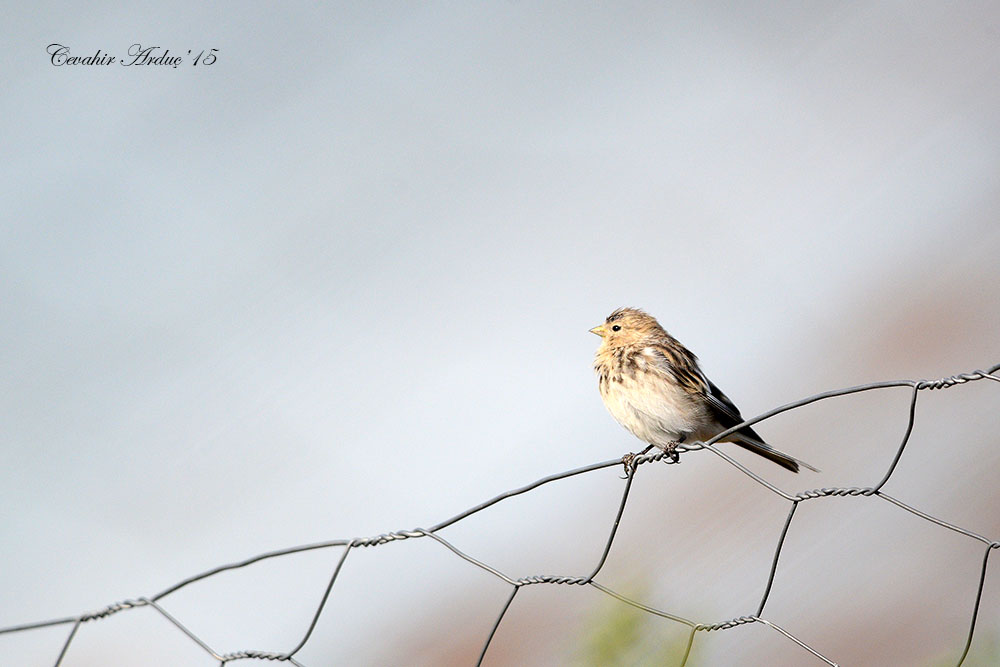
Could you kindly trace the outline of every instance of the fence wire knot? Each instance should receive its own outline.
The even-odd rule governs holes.
[[[407,531],[395,531],[366,538],[356,538],[350,542],[352,547],[369,547],[381,545],[386,543],[424,536],[426,532],[418,530],[411,530]]]
[[[515,583],[519,586],[538,584],[557,584],[584,585],[590,582],[588,577],[577,577],[546,575],[536,575],[517,579]]]
[[[143,597],[138,599],[121,601],[109,605],[100,610],[82,614],[79,618],[79,622],[87,622],[104,618],[123,610],[131,609],[148,605],[149,601]]]
[[[917,388],[932,390],[947,388],[960,384],[981,379],[991,379],[1000,382],[1000,378],[993,375],[997,369],[993,368],[988,373],[981,370],[977,370],[970,373],[964,373],[948,377],[935,380],[922,380],[917,383]]]
[[[250,650],[244,650],[225,654],[220,657],[220,662],[224,664],[228,662],[245,659],[252,659],[272,661],[285,661],[289,660],[288,654]]]
[[[757,622],[757,618],[750,616],[743,616],[723,622],[711,625],[697,624],[694,630],[709,632],[733,628],[738,626]]]
[[[869,496],[877,494],[877,490],[871,487],[844,487],[842,488],[824,488],[804,491],[794,494],[796,498],[804,500],[832,496]]]

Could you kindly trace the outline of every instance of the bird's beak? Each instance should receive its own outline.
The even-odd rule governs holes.
[[[589,332],[595,334],[599,336],[604,337],[606,332],[604,325],[599,325],[589,330]]]

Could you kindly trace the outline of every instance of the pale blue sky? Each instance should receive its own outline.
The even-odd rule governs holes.
[[[604,413],[590,367],[596,340],[586,332],[618,305],[643,306],[702,357],[706,370],[749,415],[819,390],[893,377],[936,377],[998,362],[1000,151],[1000,17],[990,5],[786,3],[755,10],[725,4],[508,3],[254,4],[208,7],[202,3],[11,7],[5,29],[0,242],[0,452],[0,626],[73,614],[152,592],[209,566],[293,544],[428,525],[499,492],[556,471],[614,457],[638,445]],[[386,585],[385,607],[368,620],[345,603],[366,590],[334,587],[342,619],[310,642],[312,665],[333,651],[357,650],[408,621],[426,589],[396,597],[374,568],[369,586]],[[111,622],[82,627],[67,665],[103,664],[124,647],[164,641],[142,664],[212,663],[154,620],[124,638]],[[268,619],[252,606],[260,575],[248,571],[218,596],[249,595],[240,608],[263,629],[242,635],[228,610],[193,602],[223,650],[283,648],[300,631],[301,619]],[[58,40],[80,56],[97,50],[123,56],[134,41],[184,52],[218,47],[218,63],[199,68],[52,67],[44,46]],[[65,634],[62,628],[0,638],[0,651],[34,665],[52,660]],[[333,553],[315,557],[317,579],[283,569],[267,582],[306,591],[260,608],[308,609]],[[520,520],[544,509],[552,522],[582,522],[579,497],[568,492],[528,506]],[[839,469],[838,455],[810,441],[789,450],[827,471]],[[463,530],[469,545],[509,545],[486,520]],[[420,581],[418,557],[401,551],[389,567]],[[424,544],[435,566],[458,567]],[[473,594],[455,582],[448,593],[464,601]],[[982,531],[999,528],[995,507]],[[544,535],[544,522],[518,529]]]

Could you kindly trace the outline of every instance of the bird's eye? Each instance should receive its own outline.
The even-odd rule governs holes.
[[[621,327],[620,325],[613,325],[612,328],[613,331],[620,331]]]

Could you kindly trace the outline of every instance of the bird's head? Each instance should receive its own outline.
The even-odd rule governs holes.
[[[655,318],[639,309],[626,307],[617,309],[607,317],[604,323],[591,329],[590,332],[602,337],[602,346],[617,347],[638,344],[647,338],[661,336],[666,334]]]

